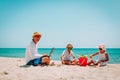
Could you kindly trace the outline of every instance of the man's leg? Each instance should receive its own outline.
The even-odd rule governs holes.
[[[48,57],[43,57],[42,60],[42,64],[46,64],[49,65],[50,63],[50,58]]]

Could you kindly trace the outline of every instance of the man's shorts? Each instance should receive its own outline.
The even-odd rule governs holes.
[[[37,65],[42,64],[42,57],[38,58],[36,58],[32,60],[31,60],[26,64],[28,65],[39,66]]]

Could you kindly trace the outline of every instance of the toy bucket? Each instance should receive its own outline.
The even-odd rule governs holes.
[[[79,64],[81,66],[87,66],[87,62],[88,58],[86,57],[82,57],[82,56],[78,58]]]

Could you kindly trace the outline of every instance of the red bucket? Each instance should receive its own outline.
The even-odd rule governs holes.
[[[81,66],[87,66],[87,62],[88,58],[86,57],[82,57],[82,56],[78,58],[79,64]]]

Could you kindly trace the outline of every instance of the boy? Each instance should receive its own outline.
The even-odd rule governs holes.
[[[61,60],[62,64],[73,65],[77,64],[77,62],[75,58],[73,51],[72,53],[72,48],[73,48],[72,44],[68,44],[67,43],[66,50],[64,50],[61,56]],[[71,59],[72,58],[74,59]]]

